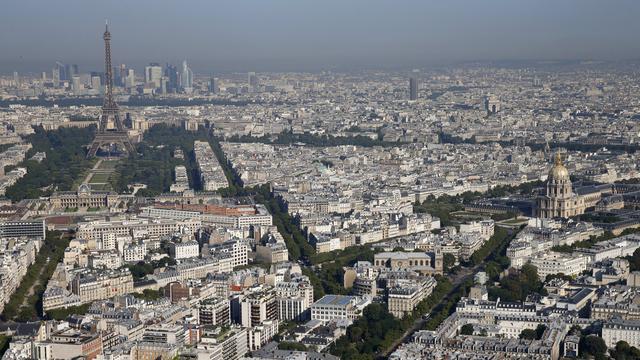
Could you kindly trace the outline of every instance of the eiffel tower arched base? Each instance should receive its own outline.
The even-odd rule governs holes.
[[[123,157],[136,152],[128,136],[127,132],[119,131],[104,131],[96,133],[96,135],[87,154],[87,158],[97,157],[99,149],[106,147],[111,148],[113,144],[118,148],[118,155]]]

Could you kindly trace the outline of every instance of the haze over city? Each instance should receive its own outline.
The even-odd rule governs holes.
[[[0,13],[0,72],[37,71],[44,61],[74,62],[86,67],[99,67],[101,60],[98,33],[106,18],[111,22],[114,36],[119,41],[114,47],[115,58],[119,62],[143,65],[150,61],[174,61],[189,58],[197,72],[258,70],[265,71],[419,67],[471,61],[536,60],[631,60],[640,58],[640,44],[637,40],[640,24],[637,20],[640,3],[630,0],[610,2],[597,0],[533,1],[486,0],[482,1],[455,0],[451,1],[413,0],[387,1],[372,0],[282,1],[124,1],[90,2],[79,0],[45,1],[28,0],[5,2]]]

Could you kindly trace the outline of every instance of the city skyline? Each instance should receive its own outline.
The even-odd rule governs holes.
[[[321,4],[281,2],[275,3],[248,2],[241,5],[229,2],[210,4],[198,1],[186,4],[184,8],[169,2],[127,4],[127,12],[112,4],[91,4],[92,9],[80,1],[65,0],[57,7],[45,10],[39,0],[7,5],[0,18],[0,41],[4,50],[0,56],[0,72],[21,71],[40,71],[39,63],[59,60],[93,67],[100,63],[95,34],[107,16],[121,42],[116,50],[119,55],[113,63],[145,64],[151,62],[177,62],[187,59],[197,72],[218,71],[269,71],[393,67],[414,67],[470,61],[559,60],[593,59],[598,60],[631,60],[640,58],[640,45],[633,38],[640,28],[633,18],[640,4],[630,1],[617,2],[615,6],[596,1],[567,1],[560,3],[541,1],[530,4],[519,4],[498,0],[483,2],[455,1],[447,3],[404,1],[398,4],[356,1],[345,4],[331,1]],[[190,20],[171,26],[177,20],[170,15],[185,11],[191,13]],[[73,26],[64,25],[73,19]]]
[[[580,0],[521,2],[502,0],[398,1],[186,1],[151,0],[99,2],[26,0],[4,6],[0,18],[0,322],[0,360],[289,359],[357,360],[640,359],[640,66],[636,2]]]

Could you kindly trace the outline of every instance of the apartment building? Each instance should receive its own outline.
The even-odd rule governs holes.
[[[202,301],[197,305],[198,322],[202,325],[212,325],[229,326],[231,320],[230,303],[228,299],[224,298],[213,297]]]
[[[617,318],[602,323],[602,338],[610,349],[611,348],[615,347],[618,342],[623,341],[634,347],[640,347],[640,321],[636,320],[624,320]]]
[[[81,302],[84,303],[110,298],[114,296],[122,295],[133,292],[133,279],[130,270],[126,269],[101,271],[89,270],[85,269],[77,273],[71,282],[72,293],[79,296]]]
[[[358,298],[360,297],[337,295],[326,295],[311,305],[311,320],[319,320],[325,322],[325,323],[333,320],[340,319],[355,320],[360,316],[364,307],[371,303],[371,298],[366,297]]]
[[[387,303],[389,312],[395,316],[401,318],[412,312],[420,302],[431,294],[437,283],[433,277],[428,277],[423,280],[418,282],[414,281],[406,281],[402,283],[399,283],[387,290]]]
[[[569,255],[567,254],[555,252],[547,252],[545,253],[539,253],[533,256],[529,261],[532,265],[536,267],[540,279],[543,280],[549,275],[560,274],[571,276],[577,276],[586,270],[588,261],[586,256],[574,254]]]
[[[0,222],[0,238],[28,238],[45,240],[46,234],[46,220],[5,220]]]
[[[278,320],[268,320],[263,322],[260,325],[252,327],[248,329],[248,345],[250,351],[255,351],[259,349],[270,341],[274,336],[278,334],[278,327],[280,323]]]
[[[216,257],[221,254],[227,254],[231,256],[232,260],[232,266],[234,267],[246,265],[248,264],[248,255],[250,249],[246,240],[242,239],[231,239],[219,244],[210,245],[210,251],[213,257]]]
[[[310,315],[309,309],[314,300],[313,293],[313,287],[307,279],[299,279],[286,282],[280,282],[276,284],[275,288],[278,307],[278,319],[282,321],[288,321],[292,320],[299,321],[303,321],[309,319]]]
[[[252,327],[257,326],[268,320],[278,320],[278,303],[276,297],[276,292],[274,288],[266,286],[260,286],[249,290],[249,292],[238,296],[237,301],[239,305],[238,309],[239,313],[237,317],[238,323],[245,327]]]
[[[174,259],[178,260],[198,257],[200,254],[199,245],[197,241],[188,241],[186,242],[171,242],[169,245],[169,250],[170,256]]]
[[[155,239],[165,236],[186,232],[191,234],[195,234],[202,224],[199,220],[191,220],[151,219],[134,218],[132,219],[126,219],[107,221],[96,221],[81,223],[78,224],[77,233],[77,237],[86,240],[95,240],[102,239],[104,234],[114,234],[118,237],[131,236],[131,234],[141,234],[148,238]]]
[[[235,326],[227,327],[214,326],[208,327],[203,328],[201,342],[197,345],[197,349],[207,350],[207,354],[210,360],[237,360],[242,359],[249,350],[248,341],[248,329]]]
[[[223,169],[220,165],[209,143],[202,141],[194,141],[194,150],[195,158],[199,173],[201,178],[201,182],[205,191],[215,191],[221,188],[225,188],[229,186],[229,184]]]
[[[179,324],[172,325],[161,323],[162,324],[153,325],[145,328],[142,337],[142,341],[150,343],[155,343],[177,345],[179,346],[184,345],[187,337],[187,329],[183,326]]]

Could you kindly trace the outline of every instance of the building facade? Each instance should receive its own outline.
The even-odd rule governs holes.
[[[117,193],[106,191],[92,191],[88,185],[84,184],[79,187],[77,192],[70,191],[64,192],[57,192],[51,195],[49,199],[51,205],[57,208],[90,208],[111,207],[117,205],[119,198]]]
[[[640,321],[636,320],[628,320],[614,319],[604,323],[602,327],[602,338],[610,349],[611,348],[615,347],[618,342],[623,341],[627,342],[631,346],[636,347],[640,347]]]

